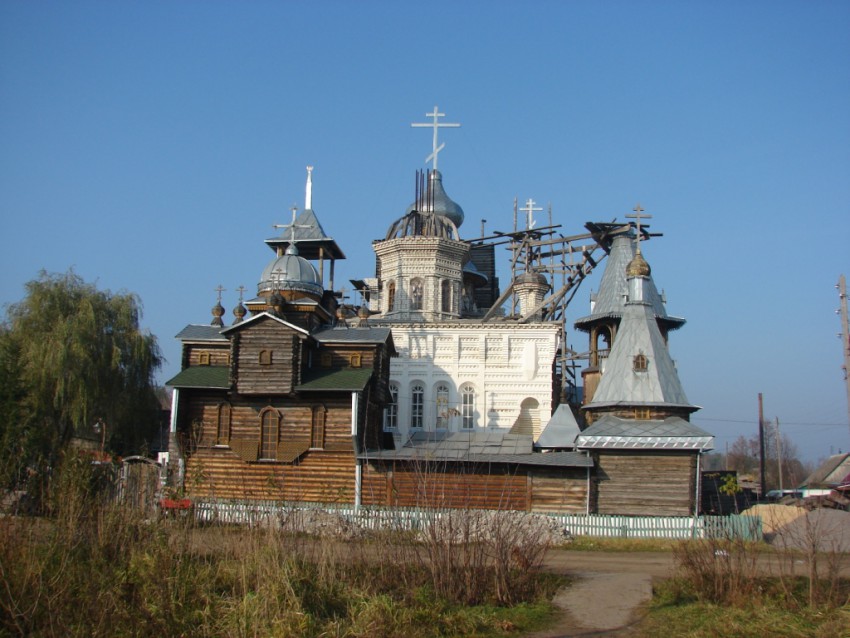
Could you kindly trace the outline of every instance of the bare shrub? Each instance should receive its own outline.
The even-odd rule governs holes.
[[[758,587],[756,566],[758,554],[753,544],[740,540],[706,539],[695,541],[686,541],[679,544],[674,550],[674,556],[681,574],[691,586],[697,598],[705,602],[724,605],[740,605],[749,601]]]

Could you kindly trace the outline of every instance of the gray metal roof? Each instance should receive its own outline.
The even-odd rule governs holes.
[[[632,233],[628,233],[614,238],[595,300],[591,314],[576,320],[575,326],[580,329],[588,329],[590,324],[603,319],[622,317],[628,290],[626,268],[636,254]],[[686,323],[683,318],[668,315],[663,301],[651,277],[646,284],[646,298],[652,308],[654,316],[666,322],[672,330]]]
[[[700,428],[679,417],[669,417],[663,420],[636,420],[624,419],[606,414],[577,436],[576,447],[583,449],[677,449],[707,451],[713,449],[714,437]]]
[[[262,312],[241,322],[222,329],[222,333],[226,333],[235,330],[240,330],[245,328],[251,324],[267,318],[277,322],[303,334],[309,334],[308,331],[303,328],[293,324],[268,312]]]
[[[219,326],[215,326],[207,324],[189,324],[180,331],[175,337],[184,341],[227,341],[227,338],[221,334],[223,328]]]
[[[685,407],[696,410],[688,401],[666,343],[659,330],[652,306],[646,303],[630,303],[626,304],[619,328],[597,389],[592,400],[585,408],[590,409],[616,405]],[[641,371],[635,370],[635,356],[643,354],[646,358],[646,369]]]
[[[574,448],[575,440],[580,433],[580,429],[571,409],[568,404],[562,403],[556,409],[535,443],[535,447],[543,449],[562,448]]]
[[[375,450],[362,453],[358,458],[366,460],[433,461],[447,461],[512,464],[557,467],[592,467],[592,460],[579,452],[563,452],[541,453],[532,451],[532,439],[530,435],[519,435],[501,431],[484,431],[480,432],[416,432],[400,450]]]
[[[317,217],[312,209],[305,209],[295,219],[295,229],[294,233],[297,246],[300,254],[307,259],[316,260],[321,255],[327,258],[336,259],[345,259],[345,256],[333,238],[327,236]],[[280,236],[266,239],[265,243],[275,250],[279,247],[287,246],[291,243],[292,229],[287,226]]]
[[[374,327],[334,327],[319,330],[311,335],[320,343],[386,343],[391,337],[391,330],[388,328]]]

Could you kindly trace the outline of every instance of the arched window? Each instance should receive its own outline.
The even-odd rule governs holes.
[[[399,389],[397,384],[390,384],[389,388],[390,396],[390,401],[387,405],[385,412],[384,427],[385,430],[393,431],[397,429],[398,425],[398,399]]]
[[[473,429],[475,417],[475,398],[476,400],[475,389],[470,385],[466,385],[461,388],[461,428],[467,430]]]
[[[411,391],[411,428],[422,428],[424,424],[424,387],[420,384],[417,383],[412,386]]]
[[[436,422],[435,420],[436,429],[444,429],[448,428],[449,422],[449,387],[444,383],[440,383],[435,387],[436,409]]]
[[[452,310],[451,287],[451,282],[445,278],[441,284],[441,308],[443,313],[450,313]]]
[[[393,312],[394,308],[396,292],[396,285],[394,281],[390,281],[387,286],[387,313]]]
[[[419,278],[415,278],[410,281],[410,306],[411,310],[423,310],[424,290],[424,281]]]
[[[231,418],[231,407],[229,403],[222,403],[218,404],[217,417],[216,445],[229,445],[230,438]]]
[[[646,372],[648,368],[648,361],[646,355],[642,354],[635,355],[633,361],[633,368],[635,372]]]
[[[275,460],[277,457],[280,421],[280,415],[274,408],[269,407],[261,412],[260,417],[261,424],[260,441],[260,449],[259,458],[265,460]]]
[[[273,361],[272,354],[272,350],[264,349],[259,352],[259,365],[271,365]]]

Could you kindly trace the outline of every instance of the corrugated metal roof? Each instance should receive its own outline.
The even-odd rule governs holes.
[[[183,370],[174,377],[165,383],[166,386],[177,388],[200,388],[227,389],[230,387],[229,376],[229,368],[226,366],[193,366]]]
[[[222,327],[206,324],[189,324],[180,331],[175,337],[184,341],[227,341],[227,338],[221,334]]]
[[[364,389],[372,376],[373,368],[354,368],[319,370],[311,370],[306,374],[303,383],[294,388],[298,391],[360,391]]]

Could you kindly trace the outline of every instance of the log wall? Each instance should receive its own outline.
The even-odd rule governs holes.
[[[674,516],[691,514],[693,509],[696,471],[696,457],[694,453],[671,452],[623,452],[601,452],[597,454],[596,480],[598,505],[597,510],[599,514]]]
[[[237,353],[237,391],[241,394],[264,394],[268,395],[289,394],[300,381],[301,347],[301,340],[293,330],[270,319],[266,320],[233,336],[234,348]],[[271,358],[271,363],[261,363],[261,355],[265,351]]]

